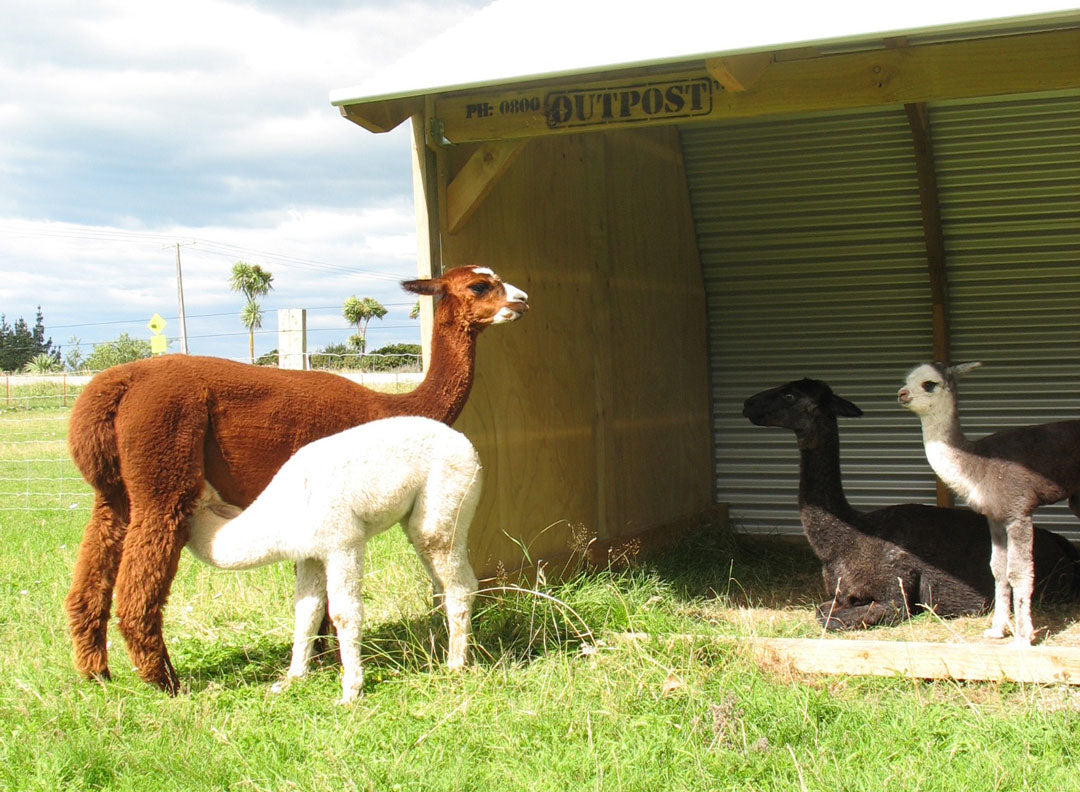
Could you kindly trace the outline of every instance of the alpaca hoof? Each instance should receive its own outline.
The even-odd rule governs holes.
[[[102,683],[107,682],[111,680],[111,675],[109,667],[105,666],[98,669],[89,670],[82,670],[82,674],[87,680]]]
[[[356,702],[359,698],[359,693],[352,690],[351,692],[343,693],[342,697],[336,701],[336,706],[348,706]]]
[[[281,694],[287,690],[291,683],[291,679],[283,679],[273,683],[269,691],[273,694]]]
[[[1018,634],[1014,636],[1010,644],[1011,647],[1019,649],[1030,647],[1034,642],[1035,636],[1034,633],[1026,636]]]
[[[990,639],[1001,639],[1007,636],[1006,629],[999,627],[991,627],[983,631],[983,637]]]

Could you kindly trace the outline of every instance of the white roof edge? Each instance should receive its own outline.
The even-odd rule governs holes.
[[[729,44],[720,48],[662,52],[645,45],[642,50],[653,50],[652,54],[639,59],[627,58],[627,47],[611,50],[612,57],[622,53],[624,57],[598,61],[603,55],[593,55],[590,61],[564,57],[565,49],[559,49],[564,62],[557,65],[529,50],[499,71],[491,63],[505,63],[498,53],[486,50],[487,58],[446,69],[436,68],[434,64],[444,63],[462,40],[481,40],[496,35],[482,24],[469,26],[475,20],[497,24],[505,19],[482,20],[483,13],[497,7],[511,10],[519,0],[500,0],[434,38],[411,55],[391,66],[384,72],[355,85],[332,90],[329,95],[330,103],[335,106],[412,98],[434,93],[479,89],[541,79],[578,76],[594,72],[676,64],[682,62],[729,55],[813,46],[826,47],[851,46],[897,36],[924,37],[985,33],[1080,23],[1080,7],[1060,7],[1062,3],[1033,1],[983,0],[977,3],[951,1],[941,3],[941,7],[969,9],[980,7],[987,11],[1002,10],[1007,7],[1014,11],[1043,7],[1041,11],[934,23],[921,26],[885,27],[830,36],[766,38],[771,30],[790,30],[792,25],[769,25],[715,36],[717,43]],[[693,5],[697,0],[668,0],[667,5]],[[426,81],[422,75],[443,74],[441,81]],[[801,1],[798,6],[815,6]]]

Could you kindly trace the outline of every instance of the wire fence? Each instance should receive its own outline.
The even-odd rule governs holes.
[[[1,374],[0,411],[0,513],[8,511],[50,511],[91,508],[93,494],[72,461],[67,446],[68,421],[74,400],[93,376],[89,373]],[[404,366],[388,367],[364,360],[342,361],[340,366],[324,369],[377,390],[404,391],[413,388],[422,377],[419,356],[397,354],[395,358],[411,357]]]

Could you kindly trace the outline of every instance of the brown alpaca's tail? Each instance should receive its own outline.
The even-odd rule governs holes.
[[[115,418],[121,400],[130,385],[130,379],[126,374],[127,366],[119,366],[96,375],[77,398],[71,414],[68,431],[68,445],[73,461],[89,484],[110,501],[125,491],[120,471],[118,446],[115,428]]]

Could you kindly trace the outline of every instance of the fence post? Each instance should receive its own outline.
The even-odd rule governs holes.
[[[278,309],[278,367],[282,369],[294,369],[305,370],[309,368],[308,364],[306,344],[306,309]]]

